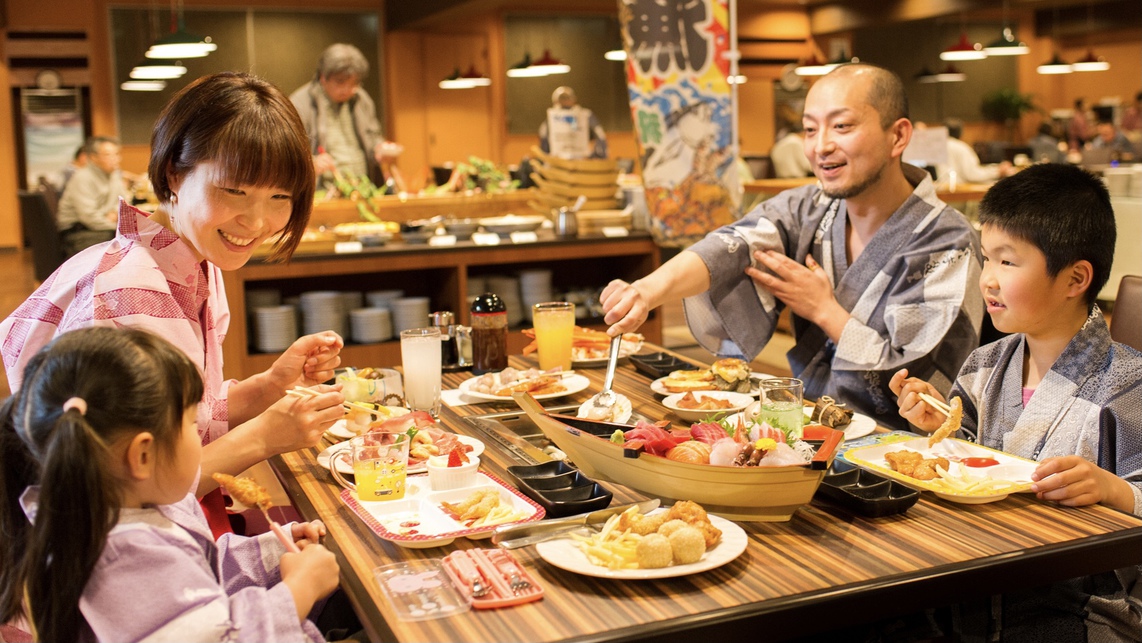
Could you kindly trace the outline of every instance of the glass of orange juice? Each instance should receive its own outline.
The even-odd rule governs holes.
[[[404,499],[406,489],[407,467],[411,440],[406,433],[388,433],[374,432],[352,438],[348,447],[335,452],[331,457],[330,470],[338,483],[356,493],[359,501],[383,501]],[[339,460],[344,460],[352,466],[354,482],[349,482],[339,470]]]
[[[575,322],[575,305],[567,302],[548,302],[535,304],[533,308],[533,322],[538,352],[539,366],[542,371],[560,367],[564,370],[570,370],[572,363],[572,347]]]

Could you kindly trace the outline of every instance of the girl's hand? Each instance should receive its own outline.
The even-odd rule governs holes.
[[[310,387],[320,392],[319,395],[308,397],[285,396],[273,404],[257,418],[259,434],[263,442],[265,457],[309,447],[316,446],[322,435],[332,424],[344,416],[343,404],[345,399],[338,386],[323,386]]]
[[[289,589],[294,598],[296,608],[300,620],[304,621],[316,602],[331,593],[339,586],[339,567],[335,555],[320,544],[311,544],[298,553],[286,553],[281,558],[280,565],[282,581]]]
[[[1100,503],[1128,512],[1133,511],[1134,497],[1129,484],[1114,474],[1077,455],[1045,458],[1032,474],[1033,490],[1039,499],[1053,501],[1066,506],[1082,506]]]
[[[313,386],[332,379],[335,375],[334,371],[341,363],[339,354],[344,345],[343,339],[334,331],[326,331],[321,333],[303,336],[297,340],[279,357],[265,374],[270,386],[280,393],[296,386]]]
[[[932,386],[919,378],[910,378],[906,369],[902,369],[893,375],[889,384],[890,390],[898,396],[899,415],[906,419],[914,426],[930,434],[942,425],[946,417],[919,397],[919,393],[924,393],[944,402],[943,396]]]
[[[294,523],[291,528],[291,535],[295,543],[299,548],[304,550],[307,546],[320,543],[320,539],[326,535],[327,531],[324,524],[320,519],[305,523]]]

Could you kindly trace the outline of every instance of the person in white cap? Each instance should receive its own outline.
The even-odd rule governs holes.
[[[547,118],[539,127],[540,146],[543,151],[557,157],[566,159],[607,158],[607,144],[606,135],[597,118],[591,110],[578,105],[576,94],[572,88],[562,85],[554,91],[552,97],[552,107],[547,110]]]

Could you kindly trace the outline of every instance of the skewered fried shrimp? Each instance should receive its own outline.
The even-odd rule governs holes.
[[[942,440],[955,433],[961,428],[963,412],[962,400],[959,396],[955,396],[950,401],[950,412],[947,418],[941,426],[929,437],[928,444],[930,448]]]

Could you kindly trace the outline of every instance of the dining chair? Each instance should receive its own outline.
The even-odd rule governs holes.
[[[1142,352],[1142,276],[1134,275],[1125,275],[1120,282],[1111,318],[1110,329],[1111,336],[1114,340],[1128,345]]]
[[[36,281],[44,281],[64,262],[65,256],[63,245],[55,219],[42,192],[36,191],[20,191],[19,198],[21,220],[25,237],[32,249],[34,273]]]

